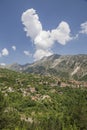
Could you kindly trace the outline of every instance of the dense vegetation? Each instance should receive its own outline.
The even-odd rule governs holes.
[[[87,90],[84,86],[80,88],[64,87],[64,88],[57,84],[57,78],[49,76],[44,76],[32,74],[16,73],[18,72],[11,71],[4,69],[0,69],[0,130],[87,130]]]

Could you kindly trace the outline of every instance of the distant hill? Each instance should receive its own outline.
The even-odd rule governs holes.
[[[85,80],[83,79],[87,80],[87,55],[83,54],[75,55],[61,55],[55,54],[48,57],[45,57],[40,60],[35,62],[31,64],[21,65],[17,64],[17,63],[12,65],[6,66],[7,68],[12,70],[24,72],[28,73],[32,73],[46,75],[51,75],[58,76],[63,78],[63,77],[68,79],[72,79],[73,78],[77,80]]]

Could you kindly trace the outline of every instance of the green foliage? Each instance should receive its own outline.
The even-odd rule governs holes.
[[[26,72],[33,73],[34,72],[36,74],[43,74],[45,71],[45,67],[41,66],[37,66],[34,68],[35,67],[31,67],[24,71]]]
[[[58,75],[58,73],[55,69],[51,68],[49,68],[48,71],[51,75],[53,74],[54,75]]]
[[[55,85],[57,80],[54,77],[31,74],[18,73],[13,71],[5,70],[0,70],[0,91],[1,89],[0,96],[0,129],[3,130],[87,130],[87,89],[83,87],[84,88],[74,88],[68,87],[62,88]]]
[[[87,81],[87,75],[84,75],[83,77],[78,80],[84,81]]]

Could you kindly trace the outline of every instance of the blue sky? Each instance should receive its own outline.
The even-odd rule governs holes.
[[[87,54],[87,0],[35,0],[0,0],[0,64],[11,64],[16,62],[20,64],[30,63],[36,60],[38,60],[45,56],[48,56],[55,53],[64,55],[65,54]]]

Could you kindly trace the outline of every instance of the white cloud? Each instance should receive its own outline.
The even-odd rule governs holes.
[[[38,49],[37,49],[34,55],[35,60],[38,60],[46,56],[49,56],[53,54],[52,52],[48,50]]]
[[[42,26],[39,20],[38,14],[36,14],[36,11],[32,8],[33,9],[29,9],[25,11],[22,15],[21,20],[22,20],[22,24],[25,26],[24,31],[28,32],[27,33],[27,37],[28,36],[32,39],[34,39],[40,32],[41,30],[42,32]]]
[[[87,21],[85,22],[80,25],[81,29],[80,33],[85,34],[87,34]]]
[[[0,63],[1,66],[6,66],[6,64],[4,63]]]
[[[39,36],[38,34],[34,41],[34,45],[35,44],[37,48],[43,49],[47,49],[52,47],[53,43],[53,40],[52,40],[50,31],[41,31],[39,34]]]
[[[9,55],[9,51],[5,48],[1,51],[1,55],[4,56],[5,56]]]
[[[32,54],[28,51],[24,51],[24,54],[27,56],[31,56]]]
[[[68,42],[73,39],[70,35],[70,28],[67,22],[62,21],[57,28],[52,30],[51,33],[52,38],[55,42],[56,41],[61,44],[64,45]]]
[[[2,57],[2,54],[0,52],[0,57]]]
[[[75,38],[71,37],[70,31],[71,33],[71,31],[68,23],[64,21],[61,22],[56,29],[49,30],[47,31],[43,30],[41,22],[39,21],[39,17],[35,10],[32,8],[33,9],[29,9],[25,11],[22,15],[21,21],[22,19],[22,24],[25,26],[24,29],[26,31],[27,35],[28,36],[32,39],[34,44],[36,48],[36,50],[34,56],[35,60],[38,60],[45,56],[48,56],[52,54],[52,49],[51,51],[53,44],[54,46],[55,42],[59,42],[57,43],[64,45],[71,40]]]
[[[15,52],[16,50],[16,46],[12,46],[12,48]]]

